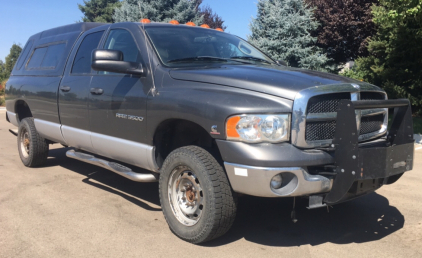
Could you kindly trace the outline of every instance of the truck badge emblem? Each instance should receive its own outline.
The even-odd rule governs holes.
[[[216,135],[220,135],[220,132],[217,131],[217,125],[213,125],[211,128],[211,132],[209,133]]]
[[[116,113],[116,118],[128,119],[129,120],[141,122],[145,119],[142,117],[136,116],[124,114]]]
[[[350,84],[356,89],[360,89],[360,86],[356,84]]]

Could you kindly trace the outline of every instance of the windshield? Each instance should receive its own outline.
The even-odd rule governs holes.
[[[246,63],[253,63],[274,64],[274,61],[257,49],[245,41],[233,35],[210,29],[186,27],[184,26],[154,26],[152,27],[146,27],[145,29],[155,48],[162,62],[167,66],[173,67],[177,66],[196,65],[205,63],[216,62],[235,63],[239,64]]]

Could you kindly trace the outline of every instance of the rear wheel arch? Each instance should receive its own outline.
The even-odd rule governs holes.
[[[29,117],[33,117],[31,110],[29,106],[26,101],[22,100],[17,100],[15,104],[15,112],[17,116],[17,120],[19,123],[24,119]]]

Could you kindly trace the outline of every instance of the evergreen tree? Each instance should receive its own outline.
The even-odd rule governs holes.
[[[315,8],[314,13],[316,20],[320,22],[321,26],[311,34],[318,37],[317,46],[323,48],[328,57],[332,59],[335,64],[343,64],[348,61],[354,60],[359,56],[367,56],[367,42],[370,37],[375,34],[375,27],[372,19],[371,6],[379,1],[377,0],[307,0],[305,1]]]
[[[10,52],[8,56],[6,57],[5,62],[3,76],[5,78],[9,78],[15,64],[22,50],[22,49],[19,45],[15,44],[13,44],[10,50]]]
[[[120,7],[121,4],[119,0],[88,0],[90,1],[83,0],[84,4],[78,4],[78,7],[83,14],[82,21],[85,22],[97,22],[112,23],[113,21],[112,16],[114,12],[114,9]]]
[[[354,69],[345,74],[351,77],[364,80],[382,87],[388,92],[390,98],[409,98],[413,107],[413,111],[422,114],[422,0],[380,0],[379,5],[372,8],[374,17],[374,21],[377,26],[377,32],[368,45],[369,56],[357,59]]]
[[[248,40],[271,56],[274,60],[285,60],[290,66],[311,69],[325,69],[328,59],[319,48],[315,46],[316,38],[311,36],[310,32],[314,31],[320,25],[314,19],[312,15],[312,9],[305,5],[304,0],[259,0],[257,18],[252,20],[250,26],[252,34],[250,35]]]
[[[123,22],[127,21],[136,22],[143,18],[147,18],[154,22],[168,22],[171,20],[176,20],[181,23],[185,23],[191,21],[198,25],[203,23],[203,17],[198,10],[199,4],[203,1],[197,0],[123,0],[121,7],[115,9],[115,13],[113,16],[115,22]]]

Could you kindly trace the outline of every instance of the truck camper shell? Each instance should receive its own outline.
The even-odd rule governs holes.
[[[75,43],[82,33],[90,29],[100,26],[105,25],[104,23],[76,23],[69,25],[63,26],[43,31],[30,37],[25,45],[21,54],[12,72],[12,76],[62,76],[67,59],[67,57],[71,51]]]

